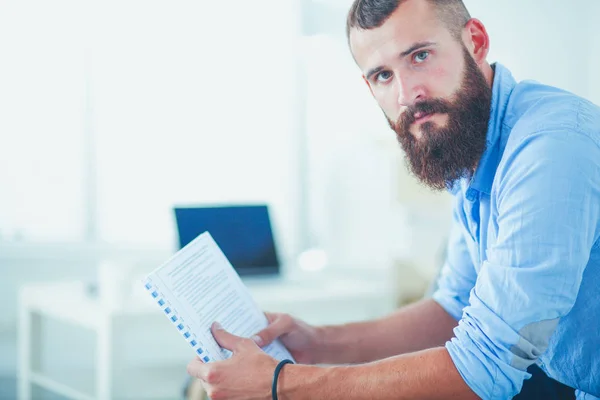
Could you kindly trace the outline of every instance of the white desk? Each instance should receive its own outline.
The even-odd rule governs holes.
[[[99,300],[88,295],[84,284],[80,282],[57,282],[22,286],[20,293],[19,330],[18,334],[19,348],[18,392],[19,400],[31,400],[32,383],[71,399],[91,400],[89,399],[106,400],[114,398],[113,373],[117,355],[114,350],[115,340],[114,321],[119,317],[147,315],[163,320],[164,316],[147,295],[132,299],[121,309],[108,309]],[[276,312],[286,312],[313,324],[333,324],[374,318],[389,313],[395,308],[397,296],[390,280],[380,279],[370,282],[363,273],[360,280],[347,277],[343,279],[330,277],[324,282],[293,282],[289,283],[249,282],[248,286],[257,303],[265,310]],[[43,350],[40,330],[42,317],[63,321],[78,327],[91,329],[96,334],[95,387],[95,393],[85,393],[45,376],[38,369],[40,355]],[[154,376],[148,379],[158,379]]]

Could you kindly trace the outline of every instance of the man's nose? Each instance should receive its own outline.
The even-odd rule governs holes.
[[[420,84],[409,77],[398,77],[398,104],[403,107],[408,107],[416,103],[420,99],[424,96],[424,89]]]

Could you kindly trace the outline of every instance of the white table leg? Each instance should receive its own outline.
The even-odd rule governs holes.
[[[31,400],[32,396],[31,395],[31,354],[30,350],[31,336],[31,321],[28,308],[21,302],[19,309],[18,349],[18,400]]]
[[[113,357],[112,350],[113,336],[112,321],[110,317],[106,316],[103,319],[98,331],[98,339],[96,366],[96,384],[97,400],[110,400],[112,395],[112,362]]]
[[[41,366],[41,353],[42,349],[41,336],[41,316],[35,312],[31,311],[25,303],[21,302],[19,312],[18,347],[18,377],[17,394],[19,400],[32,400],[32,386],[31,377],[32,373],[40,370]]]

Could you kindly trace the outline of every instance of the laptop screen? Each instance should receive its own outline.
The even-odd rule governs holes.
[[[179,238],[179,247],[183,247],[203,232],[208,231],[220,247],[239,275],[258,275],[279,273],[280,265],[274,241],[268,208],[266,205],[244,205],[242,206],[193,207],[178,207],[174,209]]]

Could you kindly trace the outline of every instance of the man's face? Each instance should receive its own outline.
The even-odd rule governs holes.
[[[353,54],[375,98],[379,104],[407,155],[411,171],[424,183],[434,189],[443,189],[455,180],[471,172],[484,152],[491,100],[491,90],[481,71],[461,41],[454,38],[426,0],[406,0],[381,27],[369,30],[353,29],[350,34],[350,43]]]

